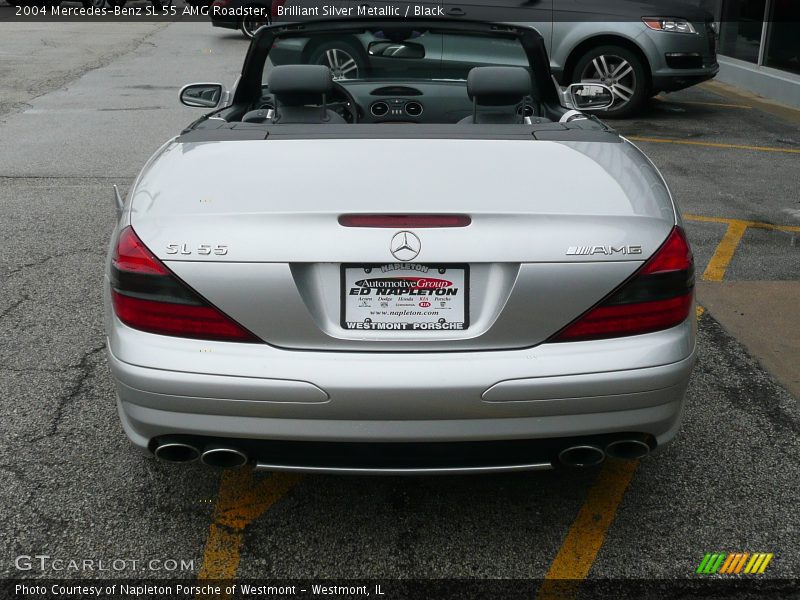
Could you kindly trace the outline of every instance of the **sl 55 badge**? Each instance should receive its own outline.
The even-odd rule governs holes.
[[[170,255],[174,255],[178,254],[183,255],[190,255],[194,253],[203,256],[215,255],[220,256],[226,255],[228,252],[228,245],[219,245],[202,244],[194,251],[188,248],[188,244],[167,244],[166,249],[166,253]]]

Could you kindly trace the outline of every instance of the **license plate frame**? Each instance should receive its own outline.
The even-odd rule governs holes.
[[[466,331],[470,326],[469,315],[470,267],[464,263],[341,263],[340,268],[340,326],[347,331],[416,333],[425,332],[453,332]],[[395,318],[378,321],[369,321],[373,325],[367,325],[367,321],[357,319],[352,313],[355,308],[386,310],[410,310],[406,298],[417,294],[408,294],[401,298],[403,308],[395,302],[395,306],[357,307],[351,306],[348,313],[348,298],[354,297],[349,291],[358,279],[352,276],[348,284],[348,272],[354,269],[362,270],[361,277],[396,278],[406,276],[416,276],[426,279],[442,280],[450,270],[460,271],[464,282],[454,277],[457,283],[443,288],[432,288],[428,289],[432,304],[438,296],[440,302],[455,303],[448,299],[460,294],[463,305],[463,321],[458,319],[458,312],[455,320],[448,321],[439,315],[430,315],[429,320],[420,319],[421,315],[415,315],[408,321],[402,322]],[[457,306],[422,307],[416,306],[415,309],[420,308],[441,311],[457,310]],[[381,295],[376,292],[365,295],[355,295],[355,299],[376,298]],[[455,294],[437,294],[437,289],[456,289]],[[428,323],[429,325],[413,325],[416,323]],[[389,297],[402,295],[392,293]],[[358,323],[362,325],[353,326]]]

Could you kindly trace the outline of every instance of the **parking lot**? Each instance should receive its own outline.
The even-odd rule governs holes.
[[[0,434],[5,441],[0,447],[0,544],[3,548],[0,577],[108,577],[108,572],[18,566],[17,556],[47,555],[54,559],[136,560],[139,567],[112,572],[113,577],[140,578],[177,577],[202,580],[246,578],[354,579],[461,578],[533,580],[520,588],[529,597],[573,597],[582,579],[681,580],[690,585],[706,552],[763,552],[775,555],[760,578],[784,583],[800,576],[799,477],[800,307],[800,114],[713,83],[652,99],[639,117],[612,124],[642,148],[662,171],[683,213],[695,255],[698,282],[699,360],[690,385],[682,430],[672,446],[636,463],[607,462],[602,468],[485,476],[423,478],[268,475],[157,463],[134,452],[121,430],[105,356],[101,288],[104,259],[114,219],[111,184],[126,190],[150,153],[201,113],[177,104],[177,88],[190,81],[234,81],[248,45],[239,34],[198,23],[108,24],[2,23],[0,33],[0,125]],[[186,563],[173,571],[162,566],[169,560]]]

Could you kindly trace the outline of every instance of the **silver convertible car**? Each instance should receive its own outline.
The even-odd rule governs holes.
[[[660,173],[639,149],[580,108],[607,103],[611,91],[599,85],[575,84],[566,91],[554,85],[541,35],[528,27],[477,22],[367,19],[265,27],[255,34],[233,93],[216,84],[192,84],[180,92],[185,104],[215,108],[157,151],[140,172],[124,202],[117,196],[119,220],[113,233],[105,279],[108,350],[124,432],[140,450],[170,462],[200,461],[210,466],[341,473],[463,473],[596,465],[608,457],[638,459],[669,442],[679,429],[687,384],[695,357],[694,269],[680,214]],[[359,36],[370,41],[364,51],[376,65],[369,79],[334,80],[327,66],[303,63],[274,65],[269,54],[300,39]],[[444,34],[491,45],[526,66],[486,65],[456,72],[422,59],[421,35]]]

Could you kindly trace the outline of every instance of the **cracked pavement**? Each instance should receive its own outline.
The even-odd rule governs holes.
[[[187,81],[234,81],[247,47],[237,33],[216,30],[203,23],[97,26],[93,23],[61,24],[0,24],[0,51],[29,61],[0,63],[0,80],[13,84],[0,91],[0,435],[5,442],[0,446],[0,576],[53,577],[54,572],[16,572],[13,557],[41,553],[60,558],[195,559],[195,569],[177,576],[194,578],[199,570],[219,483],[219,474],[197,466],[170,466],[139,456],[127,442],[116,415],[115,394],[103,350],[102,268],[114,220],[111,185],[117,182],[123,194],[150,153],[200,114],[177,103],[177,89]],[[673,446],[641,462],[592,570],[591,577],[688,577],[707,550],[775,552],[768,577],[797,577],[800,572],[798,512],[798,402],[710,312],[702,317],[699,328],[699,362],[690,385],[684,426]],[[559,472],[478,477],[410,478],[305,477],[246,530],[238,574],[243,577],[540,577],[546,572],[592,482],[592,472]],[[664,173],[684,212],[796,225],[796,157],[679,147],[641,145]],[[615,124],[626,134],[657,135],[691,133],[692,138],[773,146],[782,139],[800,139],[798,127],[756,111],[726,111],[701,105],[720,98],[697,87],[654,102],[640,119]],[[729,268],[732,279],[796,281],[800,276],[797,236],[753,231],[744,238]],[[725,231],[719,224],[688,221],[687,228],[701,274]],[[128,577],[161,576],[165,573],[127,572]],[[66,577],[93,576],[89,573],[62,572]]]
[[[200,470],[176,470],[145,460],[128,446],[120,427],[114,402],[115,393],[106,362],[102,316],[102,269],[114,220],[111,185],[116,182],[124,194],[149,154],[199,114],[177,104],[177,89],[182,83],[211,77],[232,84],[247,48],[236,35],[213,35],[208,25],[57,23],[1,24],[0,32],[0,76],[0,228],[0,406],[0,470],[4,485],[0,487],[0,577],[14,573],[13,556],[40,553],[58,557],[200,558],[216,489],[216,476]],[[197,28],[206,34],[200,44],[195,40]],[[166,57],[171,68],[162,68]]]

